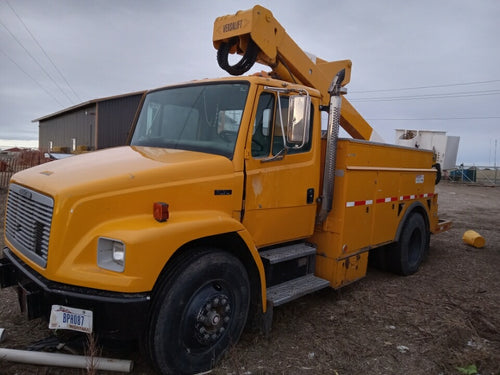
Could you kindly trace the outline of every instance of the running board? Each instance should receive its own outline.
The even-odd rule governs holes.
[[[274,264],[302,257],[313,255],[316,253],[315,247],[304,243],[300,243],[298,244],[290,245],[277,248],[270,250],[260,252],[260,256],[268,260],[270,264]]]
[[[308,294],[324,288],[330,285],[329,281],[315,276],[313,274],[309,274],[298,278],[267,288],[267,298],[274,306],[278,306]]]

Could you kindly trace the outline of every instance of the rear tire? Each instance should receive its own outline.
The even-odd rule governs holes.
[[[148,334],[148,345],[152,361],[162,374],[190,374],[209,370],[217,363],[229,347],[237,342],[246,323],[250,302],[250,285],[245,267],[234,255],[215,249],[201,249],[185,257],[172,268],[168,270],[153,303]]]
[[[430,234],[428,227],[424,218],[419,212],[413,212],[406,220],[398,242],[393,244],[388,250],[389,269],[393,272],[403,275],[410,275],[416,272],[427,254],[429,246]]]

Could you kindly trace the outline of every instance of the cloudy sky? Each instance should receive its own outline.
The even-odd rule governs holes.
[[[493,165],[497,148],[496,163],[500,163],[500,133],[500,1],[496,0],[354,0],[348,1],[326,0],[262,0],[258,3],[268,8],[302,48],[326,60],[352,59],[353,67],[348,99],[387,141],[393,142],[396,128],[445,131],[461,138],[457,163]],[[256,2],[241,0],[153,0],[149,1],[115,0],[0,0],[0,147],[22,141],[37,142],[38,126],[32,120],[85,101],[200,78],[226,76],[225,72],[218,67],[212,42],[213,21],[216,17],[252,7]],[[266,69],[259,66],[252,70]]]

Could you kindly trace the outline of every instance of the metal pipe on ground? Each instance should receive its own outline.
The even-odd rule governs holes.
[[[0,361],[2,360],[29,364],[51,366],[78,368],[87,369],[92,367],[98,370],[124,372],[131,372],[133,367],[133,362],[129,360],[123,360],[98,357],[90,357],[66,354],[39,352],[20,350],[0,348]]]

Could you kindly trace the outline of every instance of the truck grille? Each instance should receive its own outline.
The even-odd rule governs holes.
[[[50,197],[46,196],[24,187],[14,184],[10,184],[6,213],[6,219],[5,234],[8,241],[26,256],[40,266],[45,268],[47,263],[49,239],[52,219],[54,200]]]

